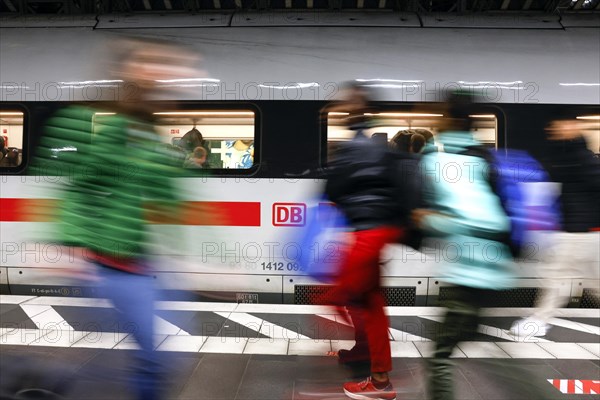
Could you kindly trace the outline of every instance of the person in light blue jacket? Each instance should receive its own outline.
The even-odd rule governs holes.
[[[432,400],[454,399],[453,390],[452,365],[450,355],[458,343],[468,338],[477,331],[480,309],[495,291],[512,287],[513,266],[510,250],[505,243],[510,227],[510,222],[490,184],[490,167],[483,158],[469,154],[469,150],[480,145],[469,131],[470,127],[467,110],[462,113],[461,106],[450,103],[450,117],[436,139],[443,145],[443,151],[428,152],[423,156],[421,166],[424,182],[423,197],[427,208],[415,210],[412,215],[413,221],[426,235],[440,237],[443,243],[438,249],[441,253],[443,264],[440,273],[442,280],[453,285],[447,304],[447,313],[436,341],[435,351],[431,361],[429,388]]]
[[[499,290],[511,287],[513,274],[512,262],[509,249],[504,242],[509,232],[510,222],[502,206],[499,198],[492,189],[488,175],[492,169],[483,158],[464,154],[471,147],[480,145],[469,132],[455,132],[440,133],[438,140],[444,147],[444,151],[426,154],[422,160],[422,172],[424,176],[424,200],[431,208],[426,211],[417,211],[425,215],[420,220],[420,225],[423,230],[433,236],[442,236],[445,240],[445,244],[442,248],[446,261],[441,272],[445,281],[451,284],[475,288]]]

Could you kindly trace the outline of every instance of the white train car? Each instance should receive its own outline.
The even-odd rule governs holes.
[[[472,109],[476,136],[489,146],[523,148],[542,158],[544,150],[543,126],[560,106],[582,119],[590,147],[600,154],[598,22],[548,16],[435,18],[406,14],[371,14],[294,12],[266,14],[224,13],[195,16],[129,16],[75,17],[47,20],[0,20],[0,129],[9,147],[19,153],[15,166],[1,168],[0,215],[0,287],[1,293],[76,296],[90,295],[91,286],[80,280],[68,254],[39,233],[51,230],[52,223],[33,219],[24,211],[42,202],[52,204],[53,177],[28,175],[28,166],[46,119],[59,108],[77,101],[98,102],[114,99],[118,90],[135,90],[118,86],[98,65],[113,36],[120,33],[151,38],[163,38],[184,44],[201,55],[206,74],[184,82],[163,82],[180,90],[157,100],[162,111],[157,115],[157,129],[166,143],[175,144],[188,130],[199,129],[209,146],[210,177],[193,171],[178,180],[187,203],[195,210],[207,205],[229,217],[213,225],[202,213],[192,213],[182,226],[156,225],[152,230],[177,239],[158,242],[154,249],[156,278],[168,289],[192,291],[204,299],[261,302],[307,303],[324,287],[304,275],[297,265],[297,232],[322,185],[319,175],[327,163],[327,149],[350,137],[339,111],[331,112],[329,101],[335,97],[341,81],[356,80],[381,89],[379,125],[370,132],[385,132],[389,138],[400,129],[425,128],[435,133],[444,115],[423,111],[428,103],[437,101],[440,90],[463,87],[481,90],[486,101]],[[396,244],[385,250],[384,285],[390,305],[433,305],[445,291],[437,276],[437,268],[446,256],[443,247],[419,252]],[[531,261],[520,264],[519,288],[501,299],[501,305],[530,305],[538,285],[534,249]],[[589,279],[565,280],[562,290],[576,301],[596,282]]]

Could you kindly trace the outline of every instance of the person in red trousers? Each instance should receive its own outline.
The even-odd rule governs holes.
[[[372,110],[369,89],[351,83],[346,89],[347,96],[338,108],[348,113],[348,127],[356,132],[353,140],[341,143],[329,164],[327,174],[326,195],[342,212],[351,226],[352,245],[343,258],[338,277],[327,297],[328,303],[336,306],[347,319],[343,307],[346,307],[355,327],[356,346],[349,350],[341,350],[338,354],[342,363],[370,361],[371,374],[366,380],[356,383],[352,382],[344,384],[344,392],[349,398],[392,400],[397,397],[387,373],[392,370],[391,352],[388,334],[389,321],[384,311],[385,301],[381,293],[380,252],[386,244],[398,241],[404,233],[402,227],[410,215],[411,201],[407,198],[417,190],[407,187],[415,181],[408,178],[416,175],[416,169],[412,170],[415,174],[407,173],[413,165],[410,156],[400,157],[387,147],[370,140],[366,131],[370,122],[367,116]]]

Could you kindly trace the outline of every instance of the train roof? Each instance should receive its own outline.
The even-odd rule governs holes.
[[[440,89],[467,87],[480,91],[488,102],[519,103],[600,104],[600,31],[598,24],[572,23],[566,26],[550,18],[546,29],[541,29],[539,18],[528,22],[517,18],[514,26],[465,20],[452,23],[416,22],[407,17],[404,21],[387,16],[360,17],[358,24],[322,17],[311,22],[283,24],[281,15],[261,14],[260,20],[246,21],[238,17],[237,23],[212,21],[205,15],[195,21],[180,18],[178,27],[173,27],[174,21],[156,16],[136,16],[132,19],[105,16],[92,22],[83,18],[67,23],[41,23],[32,19],[28,28],[10,28],[11,24],[0,25],[0,97],[1,101],[32,101],[109,100],[114,96],[115,88],[102,64],[114,34],[123,33],[142,37],[166,39],[185,45],[202,55],[202,67],[207,73],[194,80],[171,83],[183,91],[165,93],[161,99],[200,100],[328,100],[338,91],[340,81],[357,80],[379,88],[383,100],[409,102],[437,101]]]

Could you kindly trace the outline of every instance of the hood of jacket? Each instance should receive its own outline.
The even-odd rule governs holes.
[[[457,154],[464,151],[470,147],[480,145],[480,143],[474,139],[473,135],[469,132],[453,131],[446,131],[438,135],[436,140],[442,144],[444,148],[444,152]]]

